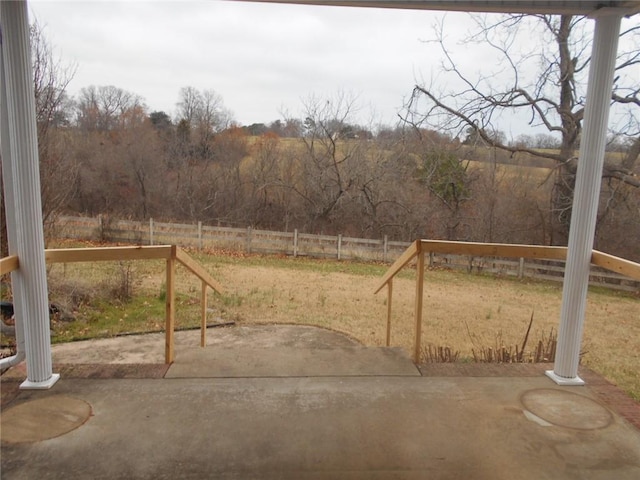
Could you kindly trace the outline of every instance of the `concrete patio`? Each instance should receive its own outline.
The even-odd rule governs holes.
[[[197,348],[199,331],[176,333],[176,361],[171,367],[162,364],[163,336],[146,335],[54,346],[54,363],[62,378],[50,391],[17,390],[25,375],[20,365],[2,375],[2,434],[1,463],[3,479],[112,478],[266,478],[531,479],[640,479],[640,406],[603,379],[583,368],[580,373],[587,382],[585,387],[560,387],[542,374],[547,365],[493,365],[451,364],[416,367],[400,349],[366,348],[342,334],[311,327],[287,326],[246,326],[209,330],[209,348]]]

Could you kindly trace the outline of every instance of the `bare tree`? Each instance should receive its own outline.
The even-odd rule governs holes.
[[[466,72],[459,66],[445,40],[443,24],[437,28],[437,42],[443,54],[443,71],[451,85],[460,86],[454,91],[438,91],[436,86],[416,85],[407,108],[406,118],[414,123],[447,129],[455,135],[469,129],[486,145],[506,151],[513,155],[523,153],[552,160],[556,165],[551,205],[552,221],[555,233],[548,239],[552,243],[566,242],[577,164],[576,153],[579,143],[584,112],[585,81],[588,68],[591,39],[589,24],[583,17],[536,15],[509,15],[505,16],[473,16],[478,30],[463,41],[467,44],[480,43],[493,50],[495,57],[494,67],[484,67],[483,73],[475,76]],[[524,143],[509,143],[491,134],[496,128],[500,117],[515,112],[528,115],[531,128],[543,128],[559,139],[558,149],[550,150],[535,149]],[[631,150],[628,157],[621,163],[607,162],[604,176],[640,188],[640,181],[633,171],[638,155]],[[630,76],[620,73],[612,99],[624,108],[638,103],[637,77],[632,83]],[[639,62],[640,46],[637,42],[637,27],[630,27],[621,36],[635,39],[630,51],[621,55],[618,64],[618,72],[626,72]],[[540,40],[534,48],[531,43],[535,40]]]
[[[292,186],[296,192],[307,204],[310,226],[322,229],[329,226],[334,220],[341,205],[354,193],[355,181],[353,164],[362,161],[360,142],[345,138],[345,134],[351,129],[350,120],[356,109],[356,101],[354,97],[341,92],[329,99],[321,99],[311,95],[304,103],[304,133],[302,139],[305,155],[301,155],[299,169],[301,181]]]
[[[160,207],[163,188],[163,183],[162,179],[165,173],[164,167],[165,163],[162,159],[157,131],[152,127],[151,122],[140,107],[133,109],[126,114],[128,126],[123,131],[118,141],[114,146],[112,161],[123,163],[123,169],[128,178],[131,194],[127,196],[130,211],[136,218],[147,219],[162,212]]]
[[[251,147],[251,163],[248,165],[245,184],[243,206],[246,211],[245,216],[249,225],[259,225],[268,228],[281,228],[285,222],[286,213],[278,201],[278,192],[281,188],[279,162],[283,155],[280,139],[275,133],[264,133],[255,140]]]
[[[178,123],[182,122],[185,128],[189,130],[195,153],[203,160],[213,159],[213,151],[212,147],[214,136],[229,127],[232,123],[232,115],[225,107],[221,96],[211,89],[199,91],[193,87],[183,87],[180,91],[178,104]]]
[[[127,121],[131,118],[125,114],[137,108],[145,109],[143,99],[138,95],[114,86],[91,86],[81,89],[77,102],[78,122],[79,127],[86,131],[109,131],[128,127]]]
[[[414,180],[416,164],[402,136],[386,138],[382,135],[370,140],[366,139],[360,143],[362,161],[354,165],[355,189],[353,205],[350,209],[352,217],[342,220],[358,228],[357,235],[378,238],[386,235],[399,240],[416,238],[416,225],[411,222],[410,211],[420,202],[415,200],[421,188]],[[424,224],[424,218],[418,222]]]
[[[65,65],[55,56],[44,34],[43,28],[35,21],[30,28],[31,56],[33,73],[41,183],[41,194],[45,239],[48,240],[52,234],[51,230],[57,215],[65,209],[74,192],[74,184],[79,169],[70,152],[70,137],[68,129],[72,119],[72,103],[66,94],[66,90],[77,69],[74,65]]]
[[[475,150],[461,149],[459,142],[455,142],[447,135],[435,131],[417,128],[415,124],[405,137],[404,142],[408,151],[415,158],[416,166],[413,177],[421,187],[427,191],[422,201],[438,204],[439,208],[432,204],[432,207],[438,214],[431,213],[430,223],[437,221],[441,224],[441,228],[435,231],[432,228],[431,235],[450,240],[469,240],[472,233],[472,229],[465,206],[473,197],[472,185],[477,176],[470,168],[470,159],[466,155]]]
[[[163,188],[163,179],[169,164],[166,158],[167,151],[161,147],[161,137],[167,141],[172,140],[173,136],[154,125],[140,96],[113,86],[92,86],[82,89],[77,106],[78,123],[74,133],[74,152],[81,167],[80,176],[76,183],[77,201],[74,207],[80,211],[95,214],[114,214],[143,219],[162,212],[161,206],[171,203],[159,194]],[[165,128],[171,127],[170,121]]]
[[[621,35],[632,47],[621,52],[617,59],[616,73],[612,98],[615,103],[629,107],[624,110],[622,126],[616,133],[628,138],[626,154],[620,165],[621,171],[614,170],[612,176],[617,178],[616,173],[626,175],[632,174],[640,156],[640,83],[637,76],[640,72],[640,25],[636,25],[626,29]],[[628,183],[636,187],[640,186],[637,174],[634,179],[625,177]]]

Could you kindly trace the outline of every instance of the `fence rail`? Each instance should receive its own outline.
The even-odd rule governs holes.
[[[104,216],[94,217],[82,217],[62,216],[56,222],[57,237],[65,238],[117,242],[141,245],[171,244],[203,250],[218,249],[267,254],[280,254],[298,257],[331,258],[342,260],[359,260],[392,263],[400,257],[412,243],[408,242],[391,241],[386,236],[381,239],[368,239],[348,237],[340,235],[317,235],[298,232],[278,232],[247,228],[236,228],[204,225],[200,222],[189,224],[163,223],[152,220],[142,222],[116,219]],[[509,257],[502,257],[485,244],[461,243],[458,250],[438,251],[437,242],[433,242],[432,249],[424,263],[432,268],[445,268],[470,272],[489,273],[520,278],[530,278],[562,282],[564,274],[564,258],[561,247],[537,247],[507,246]],[[634,280],[629,269],[619,265],[613,272],[608,269],[608,255],[602,253],[594,259],[590,274],[590,284],[623,291],[640,292],[640,281]],[[544,259],[539,256],[534,252],[544,252]],[[476,245],[470,251],[469,245]]]

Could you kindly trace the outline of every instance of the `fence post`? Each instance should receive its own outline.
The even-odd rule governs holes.
[[[294,239],[293,254],[294,258],[296,258],[298,254],[298,229],[294,229]]]
[[[339,234],[337,238],[337,259],[340,260],[341,260],[341,256],[342,238],[342,234]]]
[[[203,247],[202,230],[202,222],[200,221],[199,220],[197,225],[198,245],[198,250],[201,251]]]
[[[429,252],[429,268],[433,268],[434,264],[435,256],[434,252]]]
[[[524,258],[520,256],[519,261],[518,278],[521,279],[524,277]]]
[[[251,241],[252,231],[251,227],[247,227],[246,240],[246,246],[245,248],[247,253],[251,254]]]
[[[149,221],[149,243],[152,247],[154,244],[154,225],[153,218],[150,218]]]
[[[387,262],[388,256],[388,236],[386,235],[384,235],[383,246],[383,262]]]

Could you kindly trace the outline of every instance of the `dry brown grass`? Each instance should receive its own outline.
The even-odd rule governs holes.
[[[366,345],[385,345],[387,289],[373,295],[386,266],[355,264],[300,259],[256,257],[241,258],[222,255],[195,255],[225,288],[224,296],[210,296],[211,322],[217,317],[243,323],[284,323],[316,325],[348,334]],[[447,346],[460,351],[461,360],[472,358],[471,350],[495,345],[497,338],[507,346],[521,344],[533,311],[534,321],[529,340],[529,347],[559,325],[562,289],[560,284],[529,282],[444,271],[426,271],[422,345]],[[640,298],[602,290],[589,292],[583,347],[583,363],[607,377],[640,400]],[[414,272],[409,269],[394,281],[393,312],[391,344],[413,352],[414,334]],[[198,325],[200,282],[182,267],[177,272],[179,294],[187,297],[178,313],[179,323]],[[164,286],[164,262],[137,262],[133,269],[135,294],[157,295]],[[117,266],[107,264],[79,265],[67,267],[66,275],[78,274],[85,280],[100,281],[102,270],[112,272]]]
[[[366,345],[384,345],[386,332],[386,289],[373,296],[380,277],[338,272],[323,273],[270,266],[226,265],[218,266],[215,274],[229,290],[227,297],[236,301],[216,302],[228,318],[247,323],[295,323],[315,325],[346,333]],[[471,348],[495,346],[497,336],[508,346],[522,343],[533,311],[534,321],[529,341],[530,347],[559,324],[562,291],[560,284],[534,283],[440,271],[428,271],[426,275],[422,345],[448,346],[460,351],[461,358],[471,358]],[[617,383],[636,398],[640,398],[640,299],[605,291],[589,292],[583,346],[583,363]],[[399,278],[394,281],[393,312],[391,344],[412,351],[414,335],[413,309],[415,284],[412,278]]]

